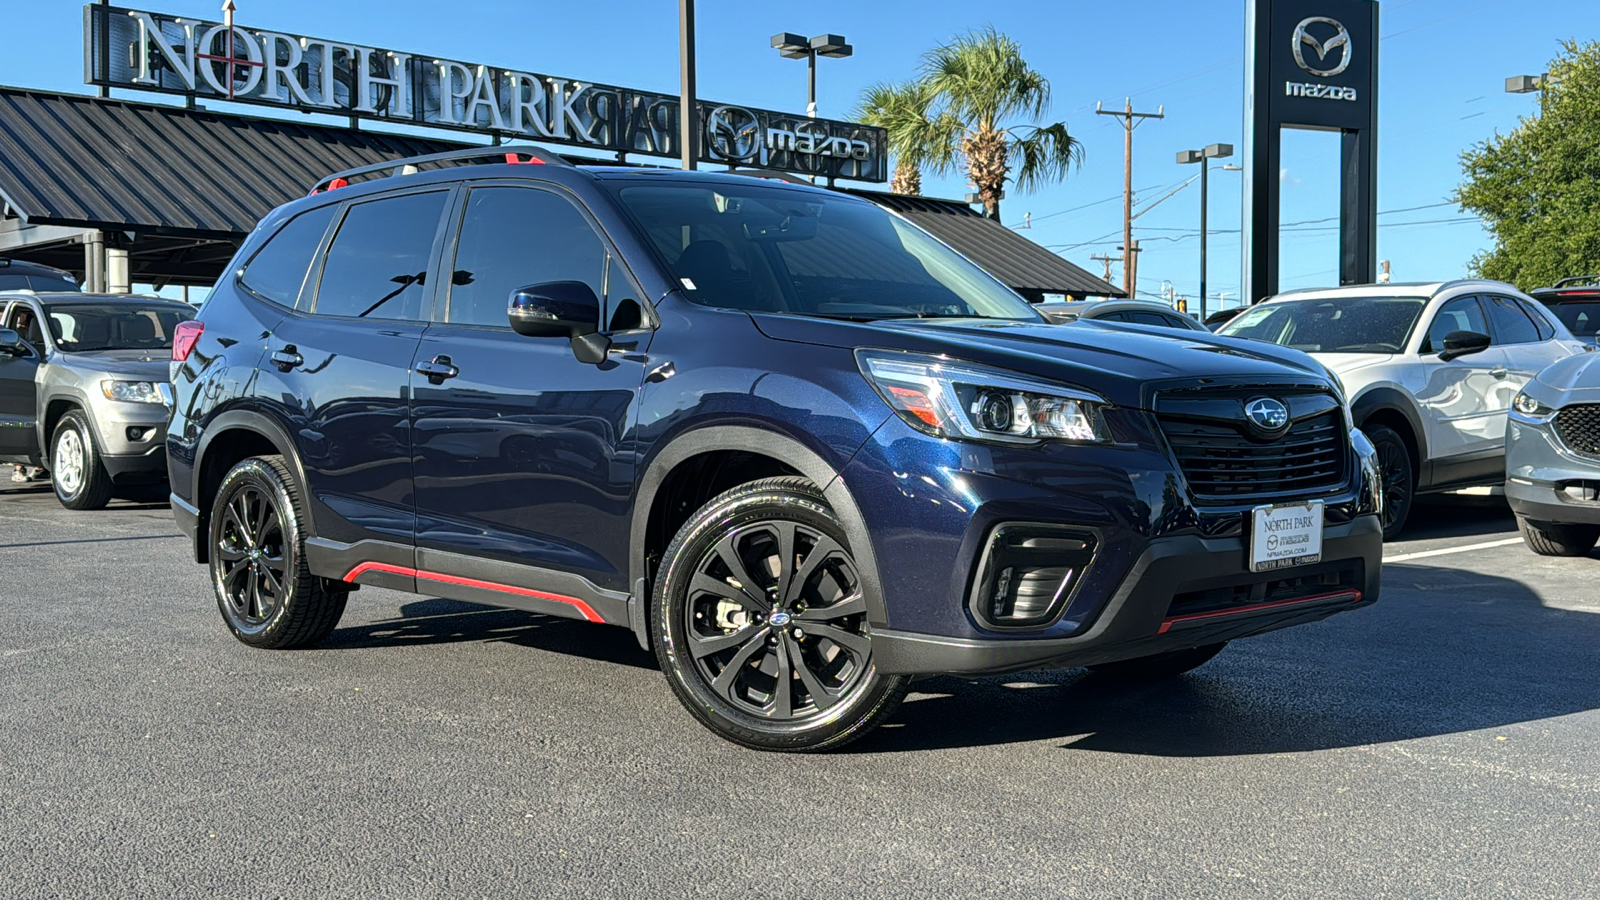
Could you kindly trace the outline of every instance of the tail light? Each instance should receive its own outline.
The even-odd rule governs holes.
[[[174,336],[172,350],[172,361],[177,362],[185,362],[204,331],[204,323],[198,320],[188,320],[177,324],[174,330]]]

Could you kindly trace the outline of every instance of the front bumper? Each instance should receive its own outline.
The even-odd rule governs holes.
[[[1220,642],[1314,621],[1377,602],[1381,580],[1382,528],[1376,515],[1363,515],[1339,526],[1329,525],[1324,535],[1323,562],[1305,571],[1346,572],[1344,583],[1277,597],[1272,584],[1300,575],[1296,568],[1267,573],[1249,573],[1244,540],[1237,537],[1219,538],[1185,535],[1153,540],[1140,555],[1098,617],[1081,634],[1060,638],[958,638],[889,629],[875,629],[872,637],[874,659],[880,671],[905,674],[986,673],[1085,666]],[[1193,614],[1173,613],[1174,598],[1195,591],[1250,586],[1245,603]]]
[[[1554,435],[1549,424],[1534,424],[1512,416],[1508,426],[1506,458],[1507,462],[1506,498],[1516,515],[1536,522],[1551,524],[1600,524],[1600,500],[1589,499],[1600,485],[1600,461],[1588,460],[1569,452]]]
[[[167,424],[171,409],[165,405],[106,401],[94,403],[91,412],[99,442],[98,448],[107,472],[116,484],[139,484],[165,481],[167,474],[166,447]]]

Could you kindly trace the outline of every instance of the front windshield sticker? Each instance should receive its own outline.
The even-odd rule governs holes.
[[[695,283],[689,278],[685,277],[680,279],[682,284],[685,289],[693,291],[693,290],[697,290]]]

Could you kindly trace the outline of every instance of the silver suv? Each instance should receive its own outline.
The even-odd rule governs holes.
[[[1383,284],[1288,292],[1262,302],[1220,328],[1218,334],[1267,341],[1307,352],[1337,375],[1345,388],[1355,422],[1376,446],[1385,472],[1384,535],[1391,538],[1402,529],[1416,493],[1504,482],[1506,421],[1513,397],[1543,368],[1586,349],[1548,309],[1507,284],[1480,279],[1437,283]]]
[[[48,466],[58,500],[70,509],[98,509],[108,503],[114,486],[165,481],[165,438],[172,397],[168,371],[176,325],[193,318],[194,310],[187,304],[151,296],[64,293],[0,293],[0,462]]]

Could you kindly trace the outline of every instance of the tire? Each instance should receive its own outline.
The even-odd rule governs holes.
[[[1579,557],[1588,555],[1600,539],[1600,526],[1588,525],[1559,525],[1547,523],[1535,523],[1519,515],[1517,519],[1518,529],[1527,547],[1540,556]]]
[[[220,613],[235,638],[249,645],[269,649],[293,649],[318,644],[334,630],[344,610],[349,591],[308,571],[304,552],[306,511],[298,486],[280,455],[248,458],[234,466],[223,479],[212,506],[209,525],[210,571]]]
[[[658,660],[676,696],[696,719],[724,739],[758,750],[797,752],[834,749],[867,733],[894,713],[909,687],[910,677],[880,674],[873,665],[862,582],[844,531],[819,489],[801,477],[782,477],[751,482],[715,497],[683,526],[664,553],[651,614],[652,632]],[[786,556],[795,560],[786,568],[777,563]]]
[[[1162,653],[1149,656],[1089,666],[1090,670],[1100,677],[1129,682],[1161,680],[1178,676],[1199,667],[1212,659],[1226,647],[1228,642],[1224,642]]]
[[[112,497],[112,482],[98,451],[93,429],[82,410],[72,409],[63,415],[56,427],[51,442],[50,468],[52,484],[59,502],[66,508],[74,510],[96,510],[104,508]]]
[[[1377,452],[1383,485],[1383,507],[1381,514],[1384,541],[1395,540],[1403,529],[1409,516],[1416,489],[1416,479],[1409,447],[1399,433],[1385,425],[1376,424],[1362,427]]]

